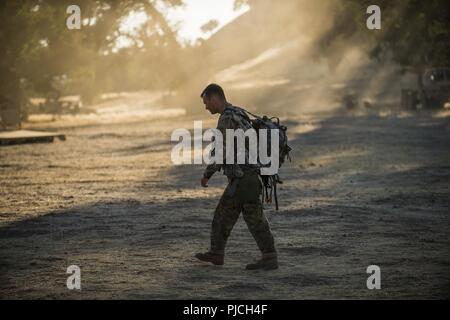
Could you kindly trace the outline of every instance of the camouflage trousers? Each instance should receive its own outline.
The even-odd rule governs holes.
[[[218,254],[224,254],[226,243],[229,236],[241,212],[246,223],[261,252],[265,255],[276,254],[274,239],[268,221],[264,214],[261,200],[262,186],[258,174],[254,173],[246,173],[243,177],[229,183],[222,196],[217,206],[212,223],[211,234],[211,245],[210,252]]]

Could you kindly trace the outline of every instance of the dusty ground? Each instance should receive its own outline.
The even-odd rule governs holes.
[[[67,299],[114,298],[146,299],[225,298],[303,299],[316,298],[450,298],[450,209],[450,118],[448,114],[380,115],[303,115],[287,122],[294,150],[293,161],[281,169],[285,182],[280,191],[280,212],[275,212],[272,206],[266,209],[276,240],[280,262],[280,270],[249,272],[244,270],[245,264],[258,256],[257,248],[241,217],[231,235],[224,267],[211,266],[194,260],[193,253],[207,249],[212,213],[225,182],[223,175],[215,176],[207,189],[200,188],[199,181],[203,166],[173,166],[170,161],[170,132],[179,127],[192,128],[194,118],[174,118],[178,111],[171,111],[162,119],[138,113],[128,121],[98,121],[89,117],[77,122],[66,119],[28,124],[32,128],[57,128],[68,136],[64,142],[10,146],[0,148],[0,297],[4,299],[23,298]],[[66,287],[66,268],[73,264],[81,267],[82,291],[69,291]],[[366,267],[372,264],[380,265],[382,289],[375,291],[366,289]],[[214,122],[210,120],[204,124],[212,127]]]

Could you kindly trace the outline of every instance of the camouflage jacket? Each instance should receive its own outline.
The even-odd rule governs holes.
[[[214,173],[223,169],[223,174],[230,178],[238,178],[242,177],[246,169],[256,170],[261,167],[257,164],[249,164],[249,156],[247,146],[245,152],[245,160],[246,164],[226,164],[225,157],[226,159],[226,129],[241,129],[245,132],[247,130],[252,128],[251,124],[241,115],[239,110],[230,103],[226,103],[225,108],[219,118],[217,128],[222,133],[223,139],[223,164],[219,164],[213,163],[207,166],[204,172],[203,176],[209,179]]]

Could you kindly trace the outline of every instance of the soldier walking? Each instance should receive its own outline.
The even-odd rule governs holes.
[[[211,231],[210,250],[205,253],[198,253],[194,256],[200,260],[218,265],[224,265],[225,246],[228,238],[241,212],[250,232],[255,240],[259,249],[262,253],[262,257],[257,262],[248,264],[245,269],[250,270],[263,269],[267,270],[278,268],[277,254],[272,233],[268,221],[263,213],[262,200],[262,185],[259,175],[259,165],[248,163],[248,148],[245,152],[246,164],[226,164],[224,160],[222,165],[214,163],[207,166],[201,180],[201,186],[206,187],[209,180],[215,172],[222,170],[227,177],[229,182],[215,210]],[[252,127],[248,120],[240,113],[239,109],[227,102],[223,89],[218,84],[210,84],[200,93],[206,108],[211,114],[220,114],[217,129],[221,131],[222,135],[226,137],[226,129],[241,129],[245,131]],[[224,140],[223,151],[225,157],[225,138]]]

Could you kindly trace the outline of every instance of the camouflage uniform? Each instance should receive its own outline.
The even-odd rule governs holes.
[[[211,245],[210,252],[217,254],[224,254],[224,252],[227,240],[241,212],[243,212],[243,217],[259,248],[263,254],[267,256],[276,255],[274,240],[269,224],[263,212],[261,196],[262,192],[262,185],[259,175],[259,165],[248,164],[248,150],[246,150],[246,165],[230,164],[221,164],[212,164],[208,165],[203,176],[209,179],[216,172],[222,169],[224,174],[228,177],[229,182],[217,206],[212,223],[211,236]],[[226,146],[226,129],[242,129],[245,131],[251,127],[251,124],[240,116],[235,110],[232,105],[227,103],[226,107],[219,119],[217,128],[222,132],[223,137],[224,155]]]

